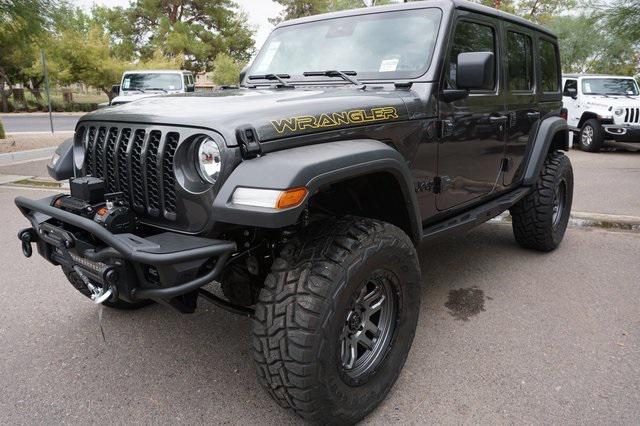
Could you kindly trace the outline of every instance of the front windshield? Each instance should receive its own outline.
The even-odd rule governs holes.
[[[295,78],[300,78],[304,72],[333,70],[357,72],[357,79],[387,79],[420,77],[428,68],[431,61],[441,18],[441,10],[431,8],[426,9],[398,11],[329,19],[283,27],[274,31],[257,57],[250,73],[254,75],[275,74],[287,74]]]
[[[582,79],[582,90],[585,95],[627,95],[636,96],[639,94],[637,85],[634,79],[630,79],[599,78],[597,79]]]
[[[122,90],[127,91],[142,91],[151,90],[170,91],[182,89],[182,78],[180,74],[174,73],[128,73],[124,75],[122,85]]]

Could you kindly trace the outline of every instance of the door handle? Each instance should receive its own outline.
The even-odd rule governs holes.
[[[539,111],[532,111],[534,112],[529,112],[527,113],[527,117],[531,119],[536,119],[540,118],[540,114],[541,115]]]

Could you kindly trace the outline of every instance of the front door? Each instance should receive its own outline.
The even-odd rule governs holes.
[[[498,48],[500,36],[498,21],[490,17],[468,12],[461,12],[454,29],[454,36],[450,43],[448,57],[445,63],[444,78],[442,83],[446,89],[455,89],[457,61],[458,54],[466,52],[494,52],[494,87],[481,90],[472,90],[469,96],[464,99],[447,103],[441,100],[439,106],[441,125],[441,139],[438,148],[438,174],[441,184],[436,203],[438,210],[445,210],[471,202],[494,191],[501,174],[501,166],[505,153],[506,131],[508,119],[505,109],[504,92],[501,83],[501,71],[498,65],[501,61],[501,52]]]

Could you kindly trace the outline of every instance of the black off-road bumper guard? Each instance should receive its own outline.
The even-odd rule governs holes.
[[[31,252],[31,243],[36,243],[40,254],[52,263],[70,268],[80,268],[87,276],[103,285],[115,286],[119,298],[128,301],[147,299],[166,300],[189,293],[213,281],[220,273],[229,257],[236,249],[235,242],[204,238],[171,232],[165,232],[143,238],[132,234],[113,234],[94,221],[51,206],[55,196],[37,200],[17,196],[15,203],[33,227],[21,230],[18,236],[23,243],[23,251]],[[78,238],[71,232],[53,223],[52,219],[88,232],[105,245],[96,245]],[[158,279],[152,280],[144,275],[153,267]],[[212,258],[216,258],[214,266],[205,267]]]

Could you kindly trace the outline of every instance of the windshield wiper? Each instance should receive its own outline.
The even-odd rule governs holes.
[[[355,85],[359,86],[359,88],[364,89],[366,88],[366,85],[362,84],[355,78],[350,76],[356,76],[358,72],[352,71],[346,71],[330,70],[325,71],[314,71],[304,72],[303,74],[305,77],[310,76],[316,76],[339,77]]]
[[[159,90],[165,92],[163,93],[167,93],[169,92],[165,89],[157,87],[153,87],[149,88],[146,88],[146,90]]]
[[[247,78],[250,80],[277,80],[279,84],[279,87],[283,87],[294,88],[294,85],[284,80],[285,78],[288,79],[292,77],[288,74],[263,74],[261,75],[257,74],[255,75],[251,75]]]

